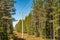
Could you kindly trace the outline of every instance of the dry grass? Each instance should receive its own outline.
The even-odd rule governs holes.
[[[35,37],[31,35],[25,34],[24,32],[24,39],[29,40],[45,40],[40,37]],[[22,37],[22,34],[17,32],[15,32],[15,33],[17,37],[22,38],[21,35]]]

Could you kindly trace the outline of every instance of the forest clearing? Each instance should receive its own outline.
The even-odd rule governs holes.
[[[60,0],[0,0],[0,40],[60,40]]]

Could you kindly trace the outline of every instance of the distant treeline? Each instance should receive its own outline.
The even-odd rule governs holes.
[[[54,39],[52,38],[59,39],[60,37],[60,30],[59,32],[60,28],[60,0],[33,0],[33,7],[32,5],[33,10],[30,12],[29,16],[26,17],[24,21],[23,19],[24,23],[24,26],[23,24],[24,28],[24,33],[32,34],[36,36],[40,36],[45,38],[49,38]],[[16,23],[16,30],[19,32],[23,31],[22,30],[22,21],[21,19],[18,23],[17,25]]]

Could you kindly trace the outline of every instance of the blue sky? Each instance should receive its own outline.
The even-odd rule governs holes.
[[[18,23],[21,18],[22,20],[22,17],[24,18],[29,15],[30,11],[32,10],[31,5],[32,7],[32,0],[15,0],[16,2],[14,6],[16,10],[16,14],[12,16],[14,18],[19,21],[14,21],[13,24],[14,28],[17,23]],[[23,13],[24,16],[22,16],[22,13]]]

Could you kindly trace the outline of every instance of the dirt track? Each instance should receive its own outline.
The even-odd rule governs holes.
[[[39,37],[35,37],[31,35],[25,34],[24,32],[24,39],[27,40],[45,40]],[[21,37],[22,35],[23,34],[16,32],[15,32],[16,36],[19,38],[23,38]]]

